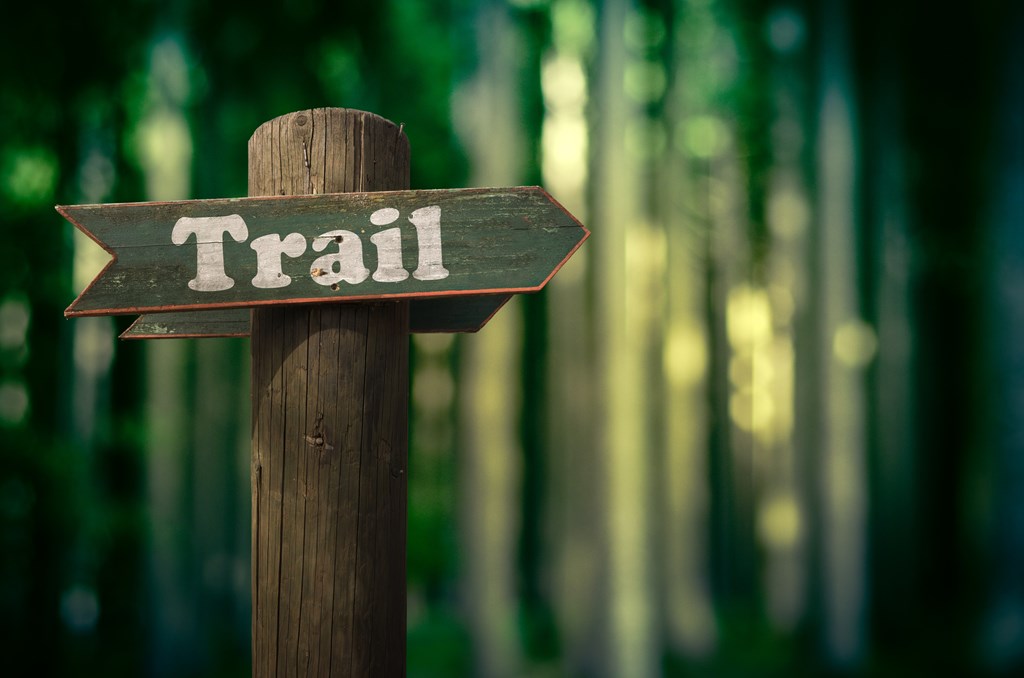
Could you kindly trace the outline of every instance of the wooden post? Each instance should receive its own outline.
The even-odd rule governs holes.
[[[405,673],[407,456],[408,452],[408,302],[269,307],[252,311],[252,644],[254,676],[399,676]],[[249,143],[249,196],[408,189],[409,147],[401,128],[376,115],[344,109],[316,109],[292,113],[266,122],[255,131]]]

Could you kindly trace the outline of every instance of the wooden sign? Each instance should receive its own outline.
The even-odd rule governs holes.
[[[119,337],[125,339],[245,337],[250,336],[250,309],[237,309],[148,313],[141,316]],[[410,304],[410,331],[416,333],[476,332],[480,330],[511,297],[507,295],[482,295],[452,298],[446,297],[414,299]]]
[[[497,295],[539,291],[590,234],[580,223],[540,187],[402,191],[57,207],[58,211],[114,256],[110,262],[64,313],[67,317],[331,302]]]

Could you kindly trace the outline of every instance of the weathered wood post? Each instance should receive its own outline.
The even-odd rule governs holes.
[[[405,670],[408,383],[409,304],[405,300],[376,303],[273,306],[252,310],[252,650],[254,676],[401,676]],[[409,180],[409,144],[400,127],[374,114],[343,109],[317,109],[280,116],[261,125],[249,141],[249,196],[288,195],[407,189]]]

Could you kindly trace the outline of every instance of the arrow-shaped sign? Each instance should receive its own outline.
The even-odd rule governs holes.
[[[68,317],[191,310],[241,308],[272,304],[499,295],[539,291],[588,236],[590,232],[540,187],[408,191],[71,206],[59,206],[57,210],[114,256],[112,260],[64,313]]]
[[[119,338],[126,339],[248,337],[250,333],[250,309],[236,309],[150,313],[140,316]],[[510,295],[483,295],[458,297],[417,298],[410,302],[410,331],[416,333],[477,332],[510,299]]]

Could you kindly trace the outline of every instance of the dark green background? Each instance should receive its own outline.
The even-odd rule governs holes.
[[[672,675],[1019,675],[1024,669],[1024,18],[1020,3],[714,0],[573,3],[566,25],[563,0],[332,3],[127,0],[122,2],[24,3],[6,8],[0,38],[0,670],[10,676],[248,676],[247,343],[217,339],[158,350],[145,342],[111,343],[110,327],[63,320],[62,311],[73,297],[73,236],[52,205],[152,199],[146,157],[170,157],[183,142],[147,152],[140,129],[155,119],[187,122],[189,198],[244,195],[247,139],[262,122],[291,111],[323,105],[365,109],[404,124],[411,143],[413,188],[461,187],[473,182],[487,156],[511,167],[517,183],[540,184],[542,127],[547,117],[540,70],[557,37],[581,56],[589,85],[586,200],[595,254],[619,227],[597,208],[639,198],[655,213],[682,193],[664,180],[691,139],[669,95],[702,102],[729,129],[729,172],[708,158],[686,158],[687,176],[708,186],[678,211],[706,213],[724,195],[741,233],[728,244],[669,261],[645,299],[679,292],[669,283],[681,265],[708,284],[704,313],[689,319],[705,329],[707,365],[699,411],[663,413],[667,379],[645,380],[644,444],[625,451],[654,478],[672,450],[658,431],[674,415],[709,431],[698,451],[709,508],[699,523],[710,605],[711,645],[688,645],[671,625],[664,583],[676,580],[651,533],[649,594],[638,608],[621,608],[614,585],[574,590],[567,581],[610,583],[621,532],[565,516],[602,516],[612,499],[603,483],[577,488],[572,512],[553,489],[564,475],[590,480],[611,468],[602,426],[619,415],[595,404],[586,384],[564,399],[555,388],[566,379],[588,379],[589,368],[566,375],[545,294],[518,305],[502,355],[516,364],[513,405],[517,480],[506,555],[505,634],[490,635],[469,611],[487,581],[468,577],[477,547],[458,526],[476,511],[458,480],[472,458],[458,434],[473,424],[466,385],[482,374],[475,343],[414,345],[413,378],[435,403],[437,382],[455,384],[455,399],[429,414],[414,407],[409,519],[409,676],[503,675],[492,664],[513,656],[516,675],[643,675],[618,659],[611,615],[638,609],[651,624],[634,638],[650,672]],[[770,226],[772,179],[782,165],[797,173],[811,205],[810,227],[797,258],[810,300],[794,317],[795,418],[790,440],[799,460],[806,541],[796,579],[803,601],[790,624],[774,622],[765,604],[779,590],[766,575],[769,555],[757,535],[757,513],[730,455],[747,439],[729,419],[730,351],[723,279],[765,285],[781,242]],[[838,592],[827,585],[828,543],[852,536],[826,530],[834,498],[820,482],[830,399],[847,397],[861,412],[865,547],[850,562],[862,569],[859,588]],[[577,299],[586,316],[612,319],[580,327],[578,355],[595,357],[593,374],[664,374],[661,330],[618,357],[600,351],[610,326],[635,321],[590,260]],[[838,274],[825,260],[850,265],[856,313],[879,340],[852,396],[823,379],[833,343],[816,340],[832,309],[816,291]],[[856,163],[842,186],[853,225],[849,248],[819,253],[821,214],[834,204],[821,170],[832,152],[821,112],[833,89],[848,108]],[[611,151],[623,134],[621,54],[642,65],[629,82],[649,93],[628,115],[645,122],[633,173]],[[460,110],[505,112],[484,125],[493,147],[473,154],[453,116],[455,92],[472,80],[478,100]],[[585,413],[569,436],[594,442],[593,453],[554,473],[548,460],[561,458],[546,432],[570,424],[548,413],[572,411],[575,401]],[[566,580],[551,576],[551,555],[578,536],[585,545],[581,568]],[[840,602],[859,609],[852,648],[834,642],[832,615]],[[670,535],[675,526],[644,502],[640,515]],[[671,243],[695,227],[668,224],[659,231]],[[177,434],[187,439],[170,458],[156,452]],[[513,142],[499,135],[504,123],[524,130]],[[877,330],[889,321],[904,328],[895,338]],[[795,128],[776,125],[785,105]]]

